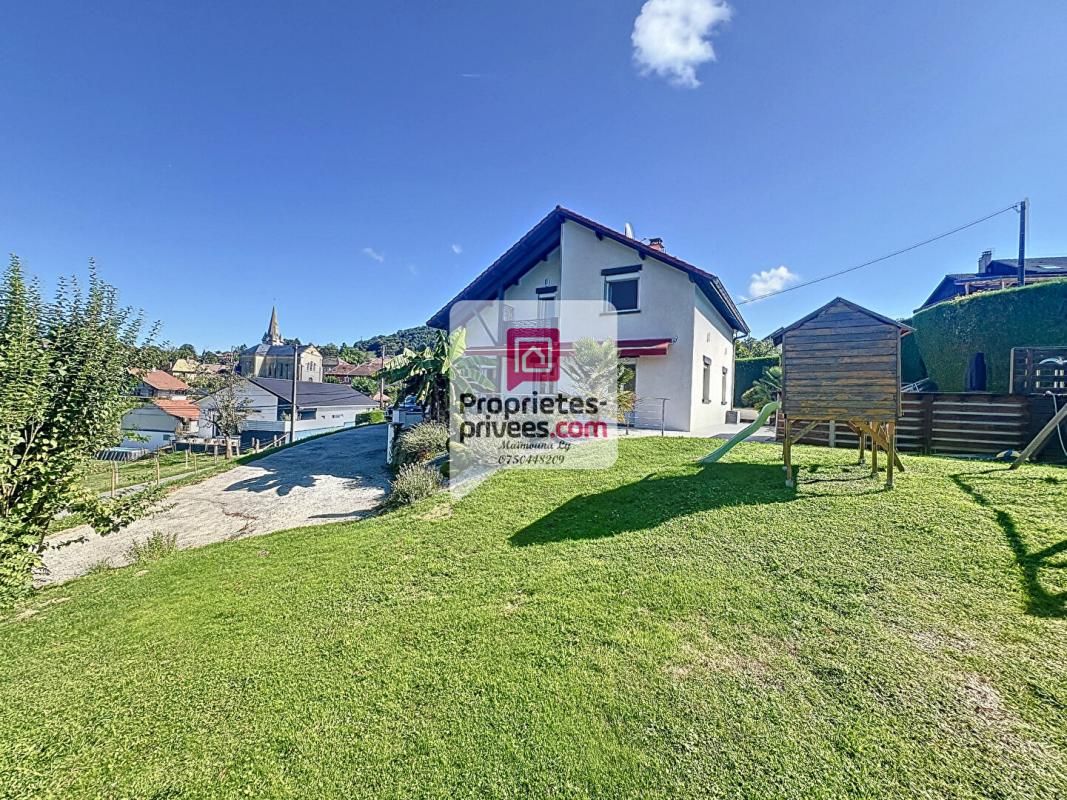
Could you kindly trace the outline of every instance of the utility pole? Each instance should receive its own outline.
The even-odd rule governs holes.
[[[381,356],[381,363],[382,369],[379,374],[379,407],[384,410],[386,406],[385,402],[384,391],[385,384],[384,379],[384,364],[386,360],[387,346],[383,341],[382,345]]]
[[[295,442],[297,411],[297,395],[298,383],[299,361],[299,345],[293,343],[294,350],[292,370],[291,412],[290,427],[290,444]]]
[[[1018,270],[1018,286],[1025,286],[1025,243],[1027,222],[1028,204],[1028,198],[1024,198],[1019,204],[1019,241],[1018,260],[1017,264]]]

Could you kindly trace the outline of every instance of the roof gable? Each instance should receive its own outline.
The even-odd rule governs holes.
[[[562,224],[566,221],[574,222],[594,232],[598,239],[608,238],[634,250],[642,260],[650,257],[662,263],[685,272],[704,293],[715,308],[735,330],[748,333],[749,328],[721,282],[716,276],[682,260],[561,206],[557,206],[449,302],[430,318],[427,325],[444,330],[448,325],[448,314],[455,303],[465,300],[488,300],[495,299],[501,287],[508,286],[560,245]]]
[[[902,336],[914,330],[911,326],[880,314],[843,298],[837,297],[824,305],[793,323],[774,332],[770,336],[774,344],[781,344],[785,333],[800,327],[819,316],[831,308],[837,306],[844,306],[851,310],[865,315],[877,321],[900,330]]]

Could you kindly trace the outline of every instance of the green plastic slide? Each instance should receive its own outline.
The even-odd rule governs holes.
[[[761,410],[755,421],[742,430],[713,452],[702,459],[700,463],[713,463],[717,461],[737,444],[750,436],[760,429],[779,407],[779,401],[773,401],[765,405]]]

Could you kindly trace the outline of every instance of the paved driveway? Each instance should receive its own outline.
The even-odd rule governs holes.
[[[38,584],[59,583],[81,575],[103,560],[116,567],[128,563],[128,552],[133,542],[144,539],[156,531],[177,535],[178,547],[189,548],[214,542],[264,534],[283,529],[362,518],[383,499],[390,479],[384,464],[386,425],[377,425],[337,433],[291,447],[170,494],[160,504],[160,510],[115,533],[100,537],[86,525],[48,537],[43,555],[44,569],[37,579]]]

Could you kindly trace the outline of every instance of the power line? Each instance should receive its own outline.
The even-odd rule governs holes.
[[[775,296],[837,277],[889,259],[942,239],[991,219],[1012,210],[1018,210],[1020,203],[1015,203],[1005,208],[917,243],[882,256],[826,275],[785,288],[754,297],[737,301],[736,305],[742,305]]]

